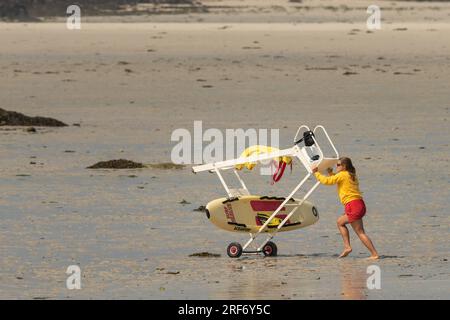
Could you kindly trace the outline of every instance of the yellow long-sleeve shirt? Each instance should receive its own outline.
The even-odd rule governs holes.
[[[328,185],[332,185],[337,184],[338,194],[341,202],[344,206],[351,201],[357,199],[362,199],[362,195],[359,189],[359,184],[357,180],[353,181],[349,172],[347,171],[340,171],[340,172],[327,177],[318,172],[315,173],[316,178],[323,184]]]

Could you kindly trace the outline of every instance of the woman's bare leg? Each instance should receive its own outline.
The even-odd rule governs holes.
[[[348,219],[346,215],[344,214],[337,219],[337,225],[340,232],[342,236],[344,243],[344,250],[339,257],[340,258],[346,257],[348,254],[352,252],[352,249],[350,243],[349,231],[345,225],[348,223]]]
[[[351,225],[357,235],[362,242],[368,249],[372,255],[368,258],[370,259],[376,259],[380,258],[372,242],[368,236],[365,233],[363,225],[363,221],[364,220],[361,219],[354,221],[351,224]]]

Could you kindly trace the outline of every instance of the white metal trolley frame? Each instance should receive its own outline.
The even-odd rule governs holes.
[[[312,131],[315,134],[319,129],[323,132],[333,150],[335,155],[331,157],[325,157],[320,146],[317,141],[315,135],[310,136],[315,143],[311,146],[307,146],[302,139],[298,139],[300,132],[311,131],[309,127],[305,125],[301,125],[298,129],[294,138],[294,147],[285,149],[274,152],[245,157],[196,166],[191,169],[195,173],[207,171],[216,173],[224,188],[230,198],[237,197],[244,195],[251,195],[243,180],[235,168],[236,165],[252,162],[262,161],[285,156],[294,157],[298,158],[305,168],[307,172],[307,174],[278,207],[256,233],[250,233],[250,238],[242,248],[242,253],[258,253],[262,252],[263,248],[276,234],[303,203],[314,191],[320,183],[318,181],[308,190],[304,196],[298,203],[292,204],[287,203],[299,190],[312,175],[312,168],[318,167],[321,172],[336,164],[339,158],[339,154],[323,125],[317,125]],[[256,250],[246,250],[255,240],[259,234],[265,230],[271,221],[284,206],[296,206],[282,221],[273,232],[268,233],[268,237],[263,242]],[[221,171],[233,169],[235,174],[239,181],[242,188],[234,189],[229,188],[222,175]],[[316,156],[313,160],[311,153]],[[303,142],[303,146],[299,145]]]

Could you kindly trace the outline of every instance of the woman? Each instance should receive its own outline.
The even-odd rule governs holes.
[[[327,177],[318,172],[318,168],[313,169],[315,176],[322,184],[329,185],[337,184],[339,197],[341,202],[345,208],[345,213],[337,219],[337,225],[344,241],[344,250],[339,258],[346,257],[352,250],[350,243],[349,232],[345,224],[350,224],[362,243],[367,247],[371,254],[370,259],[378,259],[379,256],[371,240],[365,233],[362,219],[366,212],[366,208],[360,191],[355,169],[350,158],[343,157],[338,160],[337,167],[337,172],[335,175],[330,167],[328,171],[329,176]]]

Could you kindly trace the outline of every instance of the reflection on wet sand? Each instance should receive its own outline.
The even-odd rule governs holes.
[[[224,284],[223,289],[217,292],[213,299],[271,299],[275,298],[282,299],[308,299],[319,296],[323,299],[334,299],[339,298],[357,300],[367,299],[368,293],[366,283],[368,275],[366,273],[367,265],[353,259],[343,260],[338,259],[334,256],[326,256],[318,257],[314,255],[309,256],[296,255],[292,256],[282,256],[275,258],[251,257],[229,261],[226,267],[226,272],[229,276]],[[325,266],[329,266],[336,271],[328,270],[324,273],[320,271]],[[337,277],[330,276],[335,273],[340,275]],[[328,292],[327,296],[323,294],[324,290]]]
[[[341,294],[343,299],[356,300],[362,300],[366,299],[367,295],[366,291],[367,287],[366,283],[368,275],[366,274],[366,270],[365,266],[359,264],[355,264],[355,260],[339,260],[339,272],[341,279]]]
[[[282,279],[283,270],[279,259],[275,258],[269,259],[260,258],[256,256],[248,259],[233,261],[233,263],[228,266],[232,274],[245,272],[245,277],[241,274],[235,278],[233,277],[229,279],[228,285],[221,298],[228,299],[260,299],[264,292],[277,291],[287,282]],[[280,299],[287,295],[287,293],[280,293]],[[281,271],[273,273],[273,271],[277,269]]]
[[[308,260],[312,256],[298,255],[281,255],[275,258],[266,258],[259,256],[251,256],[234,260],[230,260],[226,268],[226,272],[229,276],[221,291],[212,298],[219,299],[295,299],[312,297],[315,293],[324,287],[326,281],[320,282],[320,277],[317,271],[315,260]]]

